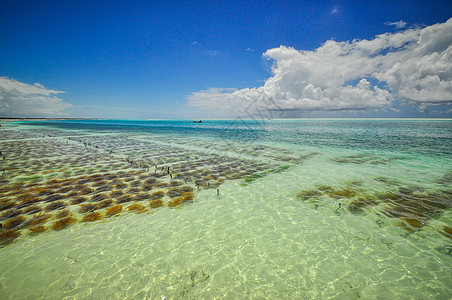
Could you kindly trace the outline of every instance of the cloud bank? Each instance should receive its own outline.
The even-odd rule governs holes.
[[[357,40],[341,42],[329,40],[313,51],[297,50],[291,47],[282,46],[267,50],[263,55],[274,62],[271,77],[260,87],[236,90],[215,88],[193,93],[187,97],[189,105],[201,108],[213,112],[221,110],[224,117],[231,116],[261,115],[266,111],[355,111],[392,109],[395,103],[412,105],[421,110],[434,105],[452,105],[452,18],[446,22],[422,28],[408,29],[394,33],[381,34],[370,40]]]
[[[23,83],[7,77],[0,77],[0,117],[60,117],[69,115],[63,111],[70,107],[74,106],[55,96],[65,92],[48,89],[36,82],[34,85]]]

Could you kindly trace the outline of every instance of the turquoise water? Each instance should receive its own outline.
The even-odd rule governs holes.
[[[0,257],[0,294],[2,299],[70,298],[93,299],[131,298],[142,299],[210,299],[214,298],[321,299],[450,299],[452,291],[452,120],[253,120],[207,121],[199,125],[188,121],[103,120],[61,121],[6,123],[0,129],[0,150],[5,157],[1,162],[0,218],[2,223]]]

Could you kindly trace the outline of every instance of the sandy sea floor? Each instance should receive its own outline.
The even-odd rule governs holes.
[[[448,155],[435,155],[434,150],[416,153],[293,143],[268,139],[256,139],[252,142],[201,135],[134,130],[122,131],[112,127],[94,130],[78,127],[68,129],[10,122],[0,128],[1,166],[0,216],[2,227],[0,239],[0,299],[101,299],[124,298],[149,299],[210,299],[214,298],[283,299],[449,299],[452,295],[452,160]]]

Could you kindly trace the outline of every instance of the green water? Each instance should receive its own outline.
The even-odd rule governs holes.
[[[0,253],[0,295],[2,299],[216,299],[431,299],[449,299],[452,295],[452,242],[445,229],[452,227],[451,193],[452,147],[452,121],[345,121],[325,120],[277,121],[273,120],[260,124],[226,121],[205,122],[201,129],[188,122],[101,121],[97,124],[58,122],[50,124],[8,124],[2,127],[0,149],[7,156],[3,163],[1,202],[17,205],[0,212],[4,214],[20,206],[22,197],[34,188],[51,186],[53,180],[60,180],[57,193],[77,222],[61,230],[51,229],[59,210],[46,211],[49,200],[43,196],[37,202],[43,213],[51,215],[44,233],[32,234],[22,225],[12,228],[22,234],[15,239],[4,243]],[[112,174],[124,185],[84,184],[93,188],[85,203],[91,203],[97,194],[113,195],[110,191],[120,190],[133,198],[143,193],[136,190],[155,172],[160,183],[178,182],[193,189],[194,199],[173,208],[168,207],[170,186],[153,187],[152,191],[165,191],[164,206],[149,209],[148,200],[133,200],[148,209],[143,213],[125,211],[106,218],[106,208],[98,210],[105,218],[94,222],[81,222],[80,204],[70,204],[77,189],[66,180],[76,180],[97,174],[105,177]],[[160,166],[171,166],[173,179]],[[20,210],[27,220],[35,215]]]

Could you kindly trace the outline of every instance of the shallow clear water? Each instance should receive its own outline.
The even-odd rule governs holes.
[[[212,121],[196,124],[189,121],[99,120],[8,123],[0,128],[0,149],[6,158],[1,161],[0,221],[3,225],[0,252],[0,294],[2,299],[44,298],[49,299],[73,298],[92,299],[130,298],[167,299],[257,298],[346,299],[449,299],[452,292],[452,120],[256,120]],[[122,211],[116,214],[112,207],[121,206]]]

